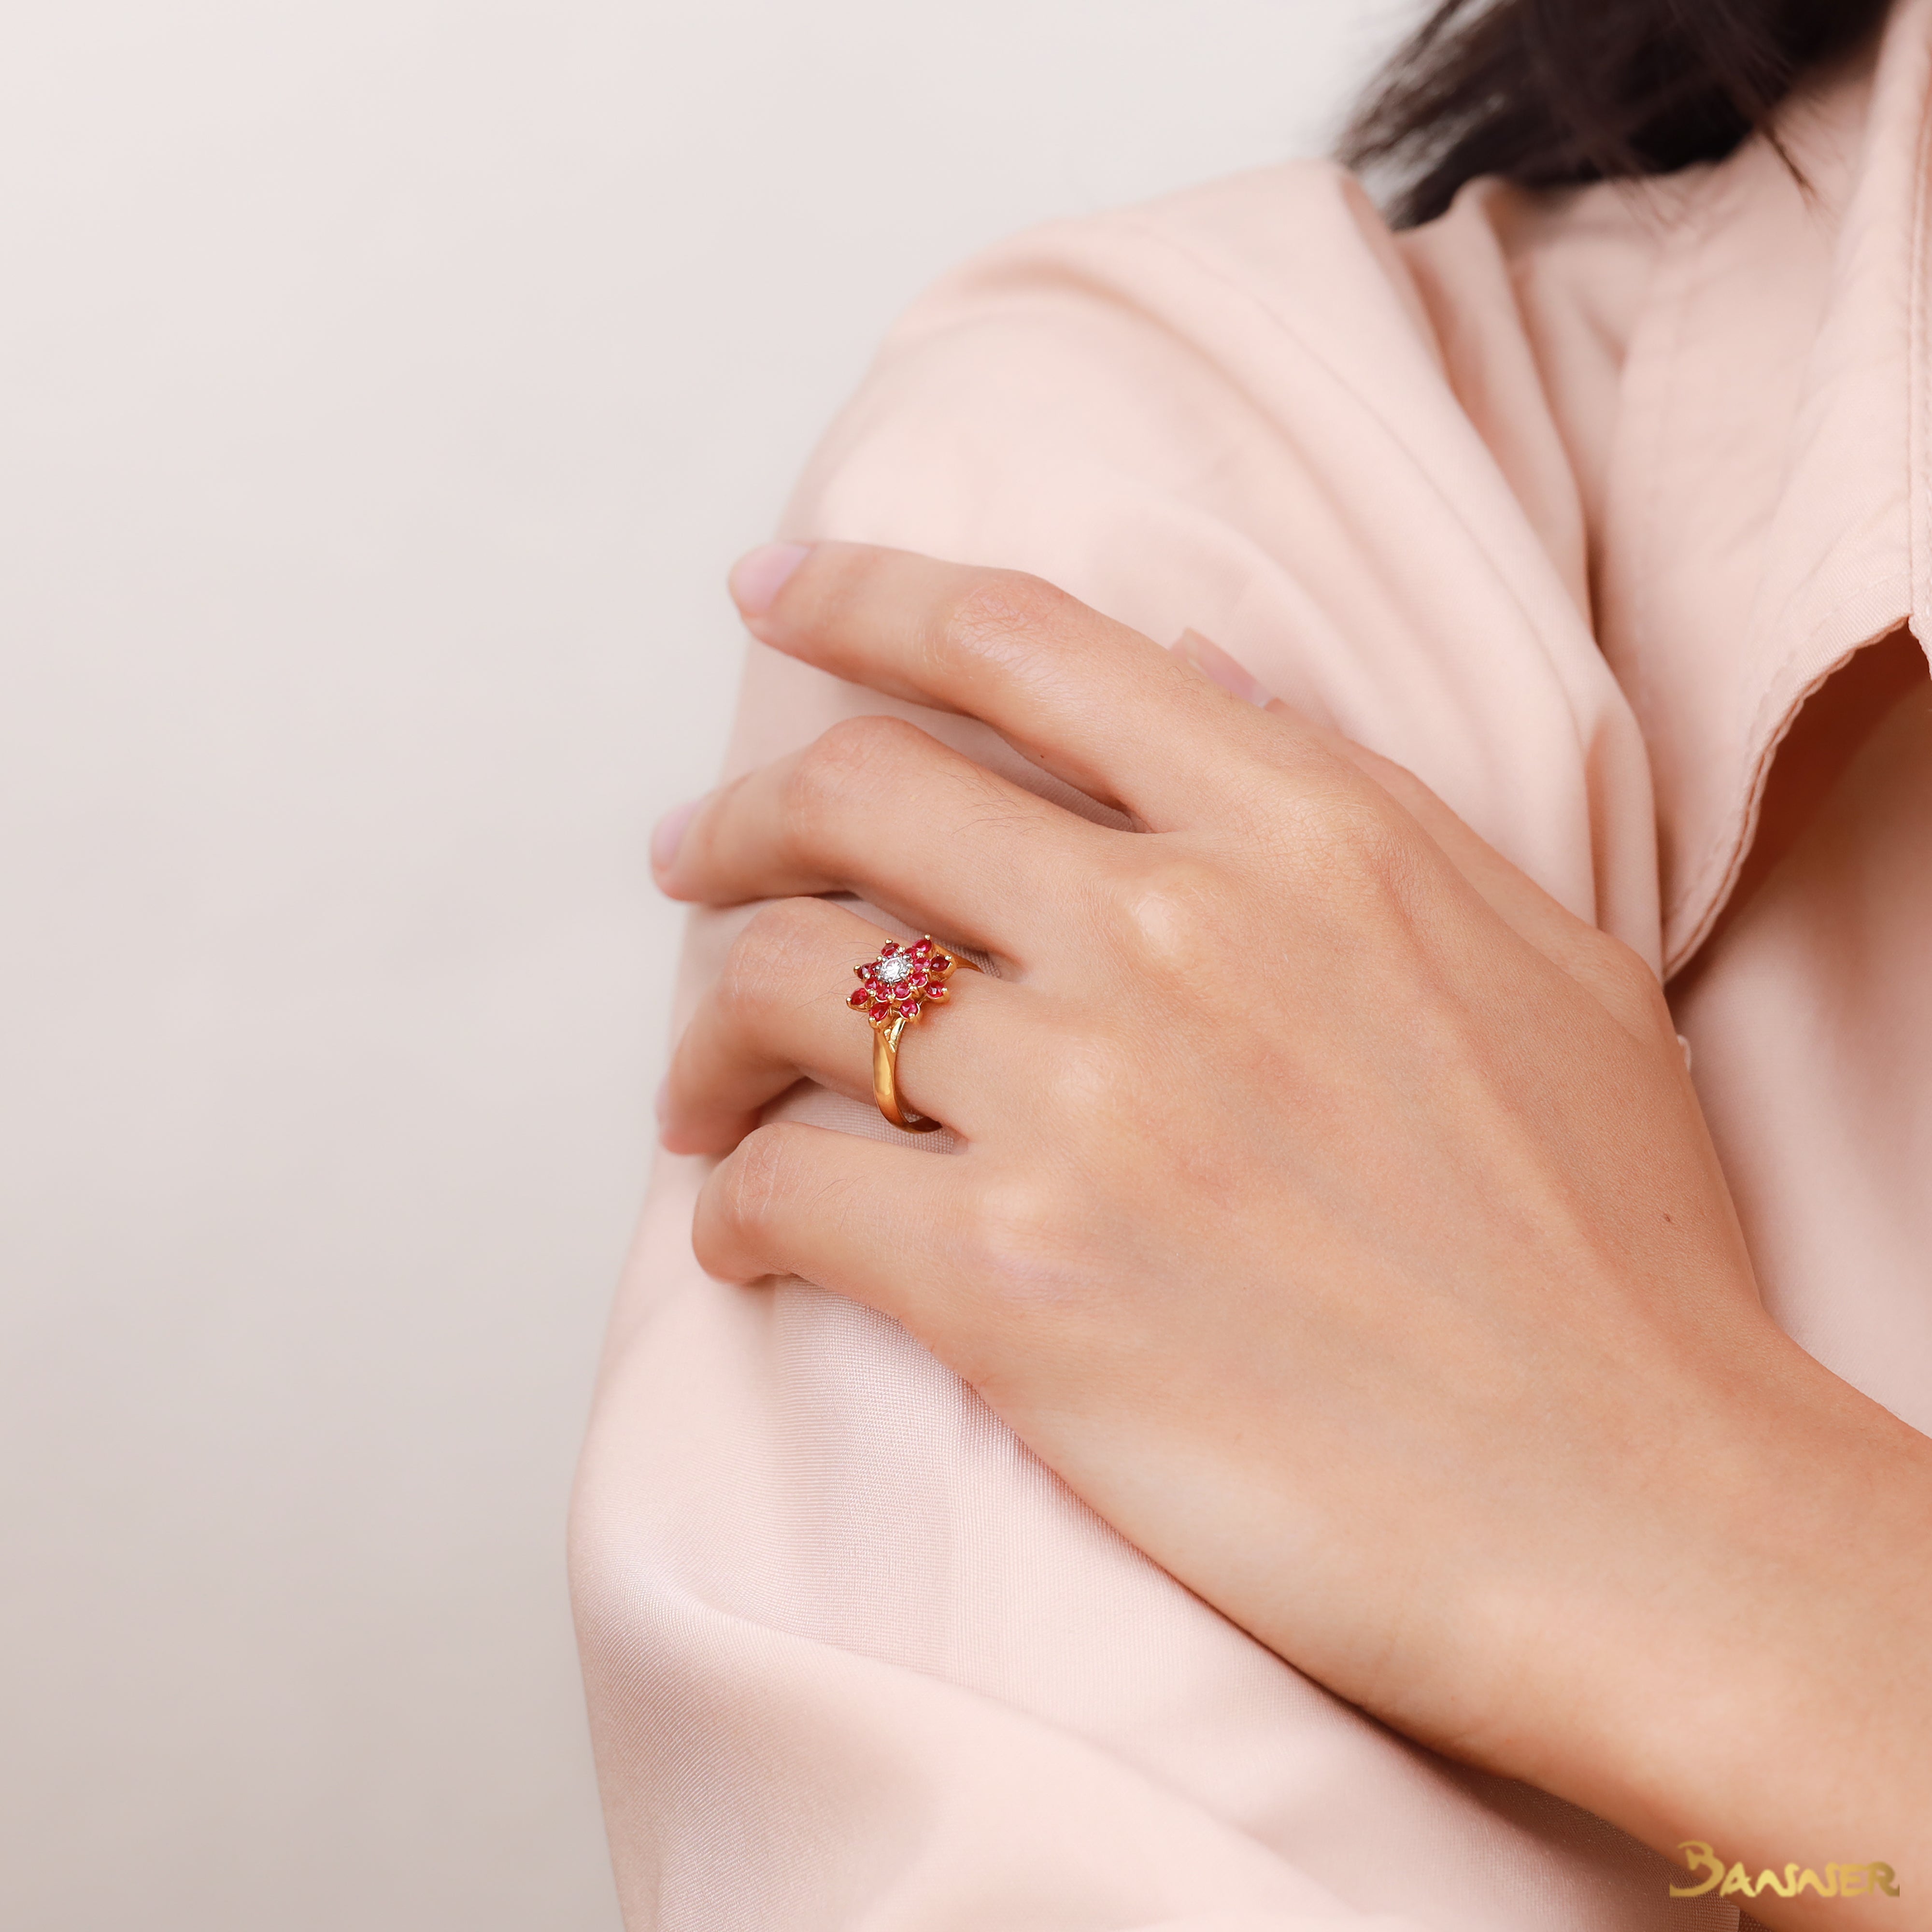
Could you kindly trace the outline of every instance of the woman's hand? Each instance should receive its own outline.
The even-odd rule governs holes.
[[[1561,908],[1406,774],[1283,711],[1246,704],[1176,657],[1035,580],[856,546],[754,553],[735,580],[751,629],[770,645],[882,693],[981,718],[1040,765],[1131,818],[1132,832],[1096,826],[987,772],[902,720],[861,718],[704,802],[661,869],[674,896],[716,904],[778,898],[756,916],[680,1045],[666,1093],[666,1145],[725,1156],[704,1190],[694,1237],[706,1268],[731,1280],[796,1274],[886,1311],[956,1369],[1079,1495],[1174,1575],[1300,1668],[1418,1738],[1584,1803],[1663,1848],[1700,1837],[1749,1865],[1880,1858],[1932,1888],[1932,1851],[1898,1794],[1929,1794],[1932,1485],[1924,1441],[1817,1366],[1768,1322],[1660,988],[1637,956]],[[794,1124],[759,1126],[760,1111],[801,1076],[868,1099],[871,1034],[845,1004],[852,969],[889,934],[819,895],[838,891],[993,962],[904,1040],[902,1090],[963,1144],[955,1159]],[[1810,1773],[1850,1728],[1858,1734],[1837,1783]],[[1847,1661],[1848,1646],[1882,1660],[1889,1690]],[[1806,1908],[1756,1902],[1768,1922],[1806,1924]]]

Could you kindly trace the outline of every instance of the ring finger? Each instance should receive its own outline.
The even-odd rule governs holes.
[[[664,1092],[662,1142],[672,1153],[726,1153],[758,1126],[762,1109],[802,1077],[853,1098],[872,1102],[872,1029],[847,1001],[856,984],[852,970],[893,936],[844,908],[819,898],[794,898],[761,908],[738,938],[718,979],[704,995],[675,1051]],[[928,1012],[903,1033],[898,1082],[904,1103],[972,1139],[980,1122],[986,1088],[1010,1044],[1015,1002],[1022,990],[976,974],[958,974],[948,982],[944,1011]],[[944,1040],[935,1048],[928,1029],[934,1018]]]

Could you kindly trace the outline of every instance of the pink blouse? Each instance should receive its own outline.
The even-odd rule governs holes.
[[[1539,196],[1479,182],[1431,227],[1394,237],[1348,176],[1295,164],[1018,238],[946,278],[904,317],[806,472],[784,527],[1034,571],[1163,642],[1198,629],[1276,693],[1408,766],[1570,908],[1618,934],[1666,971],[1772,1312],[1809,1351],[1921,1430],[1932,1424],[1932,685],[1883,718],[1797,843],[1708,945],[1738,875],[1772,754],[1807,696],[1858,650],[1905,625],[1932,637],[1931,0],[1903,0],[1873,57],[1819,82],[1782,117],[1802,184],[1766,142],[1661,182]],[[1416,1748],[1308,1680],[1173,1582],[1074,1499],[958,1380],[883,1317],[793,1280],[740,1290],[704,1277],[688,1240],[704,1161],[662,1156],[612,1323],[573,1515],[574,1589],[610,1836],[629,1927],[808,1932],[1290,1932],[1333,1924],[1461,1932],[1733,1927],[1734,1904],[1671,1901],[1666,1862],[1573,1807]],[[882,700],[753,645],[730,769],[771,759],[856,711],[897,711],[1033,788],[1090,811],[971,724]],[[747,914],[693,917],[680,1019]],[[873,1112],[802,1086],[774,1112],[886,1136]]]

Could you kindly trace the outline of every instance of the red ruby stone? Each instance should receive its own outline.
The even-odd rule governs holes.
[[[932,1000],[942,1000],[948,997],[947,988],[944,984],[935,982],[928,986],[924,992],[923,997]]]
[[[880,957],[883,958],[897,953],[900,950],[898,941],[889,940],[884,944],[880,950]]]
[[[854,991],[848,997],[848,1004],[854,1008],[864,1008],[871,1004],[871,994],[862,988]]]

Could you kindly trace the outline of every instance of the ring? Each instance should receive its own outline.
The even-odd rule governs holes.
[[[949,997],[946,981],[958,967],[980,971],[974,962],[940,947],[928,935],[907,946],[888,940],[874,958],[854,967],[861,985],[848,997],[848,1005],[862,1013],[874,1030],[872,1074],[874,1100],[886,1122],[905,1132],[922,1132],[938,1130],[941,1122],[905,1112],[898,1097],[896,1077],[898,1048],[906,1026],[919,1020],[926,1006],[943,1004]]]

